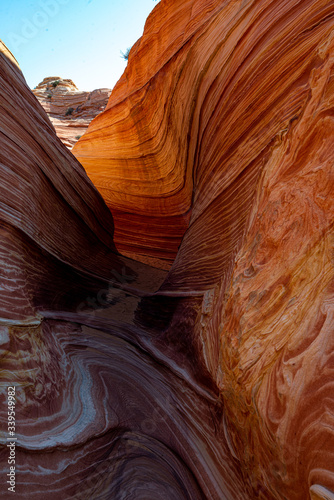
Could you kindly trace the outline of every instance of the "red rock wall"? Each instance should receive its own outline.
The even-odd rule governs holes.
[[[142,259],[159,259],[159,265],[169,264],[179,242],[180,248],[167,276],[157,294],[144,293],[140,283],[157,271],[116,255],[108,228],[112,226],[111,215],[75,160],[58,140],[26,88],[21,75],[6,56],[2,56],[4,107],[1,118],[4,183],[0,189],[4,240],[1,269],[8,270],[11,257],[17,269],[1,296],[9,341],[4,347],[6,364],[3,383],[14,373],[22,394],[18,428],[21,434],[21,476],[27,498],[60,498],[98,498],[211,499],[314,500],[334,498],[333,391],[333,280],[332,235],[334,209],[332,201],[334,3],[322,0],[213,2],[161,0],[148,20],[143,37],[131,50],[128,68],[112,94],[107,110],[96,119],[74,149],[115,215],[115,246]],[[87,287],[106,306],[104,310],[91,307],[91,297],[78,309],[57,299],[42,301],[47,282],[52,283],[50,295],[73,282],[72,301]],[[116,267],[124,290],[99,293],[92,275],[109,282]],[[8,319],[20,319],[16,297],[21,298],[29,328],[21,322],[9,328]],[[17,345],[24,354],[20,371],[15,371]],[[29,134],[31,117],[36,124],[32,138]],[[26,415],[42,416],[43,421],[29,420]],[[6,185],[8,172],[15,180]],[[52,209],[45,213],[50,198]]]
[[[164,334],[155,315],[157,344],[171,344],[170,355],[188,362],[184,354],[192,344],[199,373],[207,368],[217,382],[224,400],[233,454],[240,460],[251,495],[262,498],[331,498],[333,494],[333,414],[331,354],[331,296],[333,273],[331,251],[333,208],[332,204],[333,24],[334,3],[318,0],[287,2],[254,1],[246,2],[183,2],[161,1],[148,20],[144,34],[131,51],[128,67],[112,94],[106,111],[96,119],[73,150],[115,214],[115,242],[119,249],[132,250],[140,256],[160,253],[160,243],[154,244],[153,229],[157,241],[166,238],[165,251],[172,249],[167,239],[175,234],[164,221],[170,214],[178,217],[181,237],[181,222],[191,220],[162,291],[166,295],[198,295],[198,299],[175,299]],[[117,229],[118,210],[129,215],[127,234]],[[153,214],[161,219],[160,227],[146,229]],[[132,236],[134,217],[136,213],[136,235]],[[145,239],[153,248],[145,249]],[[158,305],[163,310],[164,298]]]
[[[213,411],[217,422],[221,412],[216,390],[199,385],[192,373],[180,369],[152,344],[151,332],[134,325],[133,314],[141,297],[158,289],[166,273],[125,258],[116,253],[112,239],[113,225],[112,215],[80,165],[58,138],[46,114],[27,86],[15,61],[1,42],[0,51],[0,347],[1,357],[0,384],[0,475],[4,482],[0,497],[8,500],[9,448],[7,387],[15,386],[15,493],[18,498],[38,500],[66,498],[139,498],[170,499],[235,498],[233,490],[238,483],[238,498],[245,498],[243,481],[238,469],[229,458],[229,450],[223,433],[216,434],[216,424],[211,424]]]
[[[194,120],[195,106],[202,66],[211,54],[209,48],[196,60],[189,56],[189,51],[209,21],[221,8],[220,2],[208,2],[204,10],[202,2],[185,2],[181,5],[163,2],[151,14],[146,24],[145,34],[130,51],[128,68],[114,89],[105,112],[92,122],[87,132],[74,147],[73,152],[80,161],[112,211],[115,219],[115,242],[118,249],[148,263],[157,258],[161,267],[168,268],[175,257],[183,235],[188,225],[192,203],[193,183],[193,166],[196,142],[190,138],[196,136],[192,129],[197,126]]]
[[[1,112],[0,161],[1,183],[0,227],[1,235],[1,265],[6,286],[0,287],[1,316],[10,319],[16,317],[22,320],[32,314],[32,297],[36,296],[39,285],[48,296],[45,287],[64,287],[60,275],[71,268],[76,272],[91,275],[105,280],[112,267],[120,272],[125,262],[119,259],[113,242],[113,220],[111,214],[81,166],[58,139],[46,114],[28,88],[20,71],[14,60],[7,57],[8,50],[1,44]],[[13,302],[8,297],[9,290]]]
[[[291,118],[287,128],[277,135],[271,156],[262,173],[242,246],[235,260],[229,294],[224,314],[217,317],[223,324],[221,332],[222,364],[221,390],[229,403],[229,420],[233,423],[235,444],[245,465],[252,467],[257,480],[268,488],[276,498],[298,499],[303,498],[332,498],[333,494],[322,489],[334,490],[333,476],[334,454],[333,429],[333,365],[331,360],[333,352],[333,268],[332,249],[334,210],[332,191],[334,186],[333,157],[333,93],[334,47],[331,21],[319,22],[319,11],[303,18],[303,30],[306,34],[309,26],[314,26],[312,42],[319,29],[321,37],[309,60],[298,70],[291,97],[300,104],[300,110]]]

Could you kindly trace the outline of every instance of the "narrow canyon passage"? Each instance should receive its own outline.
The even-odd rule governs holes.
[[[15,455],[16,495],[26,499],[237,500],[333,500],[334,494],[334,376],[333,353],[334,275],[333,271],[334,181],[334,1],[212,0],[161,0],[148,18],[143,35],[130,51],[128,66],[110,96],[106,109],[96,117],[70,152],[57,136],[46,112],[30,90],[12,53],[0,42],[0,391],[0,475],[4,482],[9,471],[8,458]],[[15,426],[9,424],[9,395],[15,394]],[[1,488],[0,498],[8,499],[8,488]]]

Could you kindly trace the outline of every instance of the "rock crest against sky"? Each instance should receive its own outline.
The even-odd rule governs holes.
[[[71,149],[77,140],[83,135],[92,119],[98,115],[105,107],[111,93],[111,89],[97,89],[91,92],[80,91],[71,79],[63,79],[59,77],[47,77],[32,91],[47,113],[55,129],[58,136],[67,147]]]

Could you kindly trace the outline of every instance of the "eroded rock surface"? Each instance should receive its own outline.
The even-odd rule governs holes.
[[[158,256],[168,261],[184,236],[163,289],[167,293],[199,294],[197,299],[173,299],[173,316],[168,316],[158,342],[161,347],[168,342],[170,357],[177,348],[184,358],[192,345],[202,371],[207,368],[217,383],[223,400],[232,453],[238,459],[251,495],[263,498],[332,498],[334,489],[333,393],[333,271],[332,250],[334,208],[333,203],[333,2],[314,0],[298,2],[243,1],[231,2],[193,0],[182,3],[162,1],[148,18],[144,34],[131,51],[127,69],[112,94],[105,112],[96,118],[73,150],[115,214],[115,241],[118,248],[142,256]],[[167,301],[160,299],[161,311]],[[157,319],[156,333],[162,327]],[[183,223],[190,223],[184,234]],[[130,223],[124,228],[125,216]]]
[[[0,473],[5,485],[0,491],[0,498],[9,499],[6,481],[9,468],[7,388],[15,386],[15,457],[16,477],[15,492],[18,497],[34,500],[112,498],[196,499],[219,497],[221,492],[232,500],[231,477],[241,493],[244,489],[241,473],[229,458],[229,449],[222,431],[217,435],[213,419],[220,418],[221,410],[217,392],[212,384],[204,385],[189,371],[182,369],[153,345],[150,331],[134,324],[133,314],[141,298],[156,292],[167,273],[123,257],[117,253],[113,241],[113,218],[108,208],[76,159],[58,138],[47,116],[27,86],[15,60],[4,46],[0,44],[1,105],[0,122],[0,328],[1,356],[0,391],[1,402]]]
[[[72,80],[58,77],[47,77],[32,91],[39,101],[47,113],[55,129],[58,136],[70,150],[87,129],[90,122],[100,113],[105,109],[109,97],[111,93],[111,89],[97,89],[91,92],[81,91],[75,85]]]
[[[0,301],[4,367],[1,387],[17,384],[18,467],[26,498],[70,498],[199,499],[326,500],[334,498],[333,275],[333,229],[334,3],[323,0],[271,2],[267,0],[230,2],[190,0],[183,3],[161,0],[147,21],[144,34],[131,51],[127,70],[114,90],[106,110],[95,119],[73,150],[106,200],[113,216],[70,152],[60,143],[10,55],[2,48],[1,59],[0,170],[3,180],[0,193],[2,283]],[[138,258],[172,267],[167,274],[118,254],[114,247]],[[0,453],[5,475],[7,451],[4,446]],[[6,406],[1,404],[1,422],[5,428]]]

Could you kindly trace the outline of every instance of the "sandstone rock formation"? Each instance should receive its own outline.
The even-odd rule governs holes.
[[[5,485],[0,491],[0,498],[8,499],[9,450],[8,415],[7,388],[15,386],[15,468],[15,493],[20,498],[37,500],[111,498],[200,499],[204,497],[218,498],[223,490],[229,499],[235,498],[232,489],[238,484],[239,498],[243,498],[244,484],[238,467],[230,461],[228,445],[223,434],[217,439],[214,421],[219,417],[221,410],[214,387],[199,380],[190,372],[178,366],[153,345],[150,331],[134,325],[132,316],[140,298],[152,294],[167,274],[123,257],[116,252],[113,242],[113,217],[80,165],[58,138],[45,112],[28,88],[15,60],[0,42],[0,173],[2,181],[0,188],[0,338],[1,346],[0,399],[0,473]]]
[[[112,209],[116,229],[113,242],[113,218],[81,167],[59,141],[8,52],[1,50],[0,174],[1,268],[0,308],[3,369],[1,390],[14,383],[17,387],[17,461],[21,478],[17,491],[28,498],[62,498],[262,500],[326,500],[334,498],[333,281],[333,224],[334,4],[324,0],[274,1],[161,0],[147,21],[143,36],[130,52],[128,68],[112,94],[106,111],[97,117],[73,150]],[[179,247],[168,275],[118,254],[116,248],[143,260],[158,259],[161,266],[170,263]],[[5,428],[6,406],[0,405],[1,428]],[[0,450],[5,475],[7,449]]]
[[[168,341],[170,357],[177,347],[184,357],[192,344],[198,371],[207,368],[218,385],[224,405],[231,452],[242,468],[251,496],[276,499],[332,498],[334,494],[333,388],[332,343],[333,286],[332,237],[334,209],[332,201],[333,177],[333,2],[318,0],[271,2],[266,0],[227,2],[194,0],[182,3],[162,0],[147,21],[145,32],[130,54],[128,67],[113,92],[105,112],[97,117],[73,150],[104,197],[115,218],[115,242],[118,249],[169,260],[182,236],[184,221],[191,220],[163,289],[167,293],[198,293],[198,298],[181,299],[173,303],[174,317],[168,316],[167,328],[157,341],[161,347]],[[157,321],[156,334],[161,326]]]
[[[55,129],[58,136],[67,147],[71,149],[78,139],[83,135],[92,119],[104,110],[111,92],[111,89],[98,89],[91,92],[79,91],[71,79],[63,79],[59,77],[47,77],[32,91],[39,101],[47,113]]]

